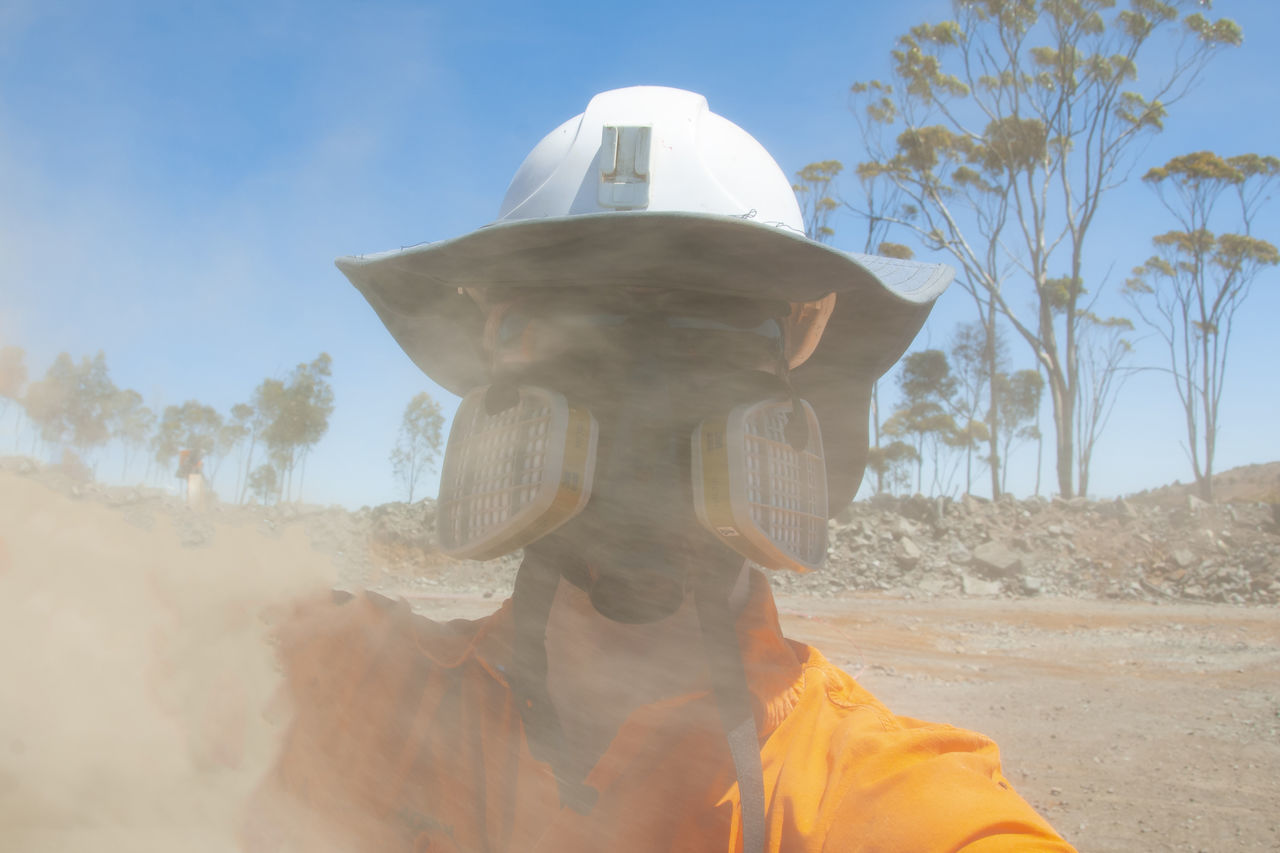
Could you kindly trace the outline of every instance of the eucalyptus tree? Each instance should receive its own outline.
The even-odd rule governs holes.
[[[244,465],[239,479],[241,484],[238,493],[238,502],[243,503],[251,489],[250,482],[256,450],[259,442],[266,443],[266,434],[281,408],[284,395],[284,384],[280,379],[266,378],[254,390],[248,403],[237,404],[232,411],[233,418],[239,417],[238,412],[243,414],[242,406],[249,408],[246,424],[249,430],[249,446],[244,458]],[[273,487],[277,480],[272,479]]]
[[[1047,378],[1054,417],[1058,489],[1065,497],[1075,494],[1075,411],[1080,392],[1080,326],[1089,302],[1082,284],[1089,236],[1108,193],[1127,178],[1145,139],[1162,128],[1168,109],[1186,95],[1212,56],[1243,41],[1240,28],[1231,20],[1206,18],[1209,0],[1131,0],[1119,10],[1116,0],[953,0],[953,20],[912,27],[892,49],[890,78],[853,84],[855,108],[869,156],[858,168],[860,176],[892,185],[903,195],[905,211],[893,221],[911,229],[928,249],[947,253],[960,269],[958,281],[973,296],[986,323],[1001,314],[1031,349]]]
[[[867,469],[875,474],[875,493],[880,494],[886,491],[893,493],[910,485],[910,466],[920,458],[914,446],[902,440],[894,440],[882,446],[870,447],[868,452]]]
[[[21,414],[21,403],[27,380],[27,369],[25,361],[25,352],[21,347],[14,345],[0,347],[0,421],[14,403],[18,404],[18,410],[14,420],[14,434],[16,443]]]
[[[220,453],[223,459],[229,458],[235,453],[235,481],[232,494],[239,496],[241,492],[241,476],[244,459],[244,446],[252,431],[251,424],[254,414],[254,408],[246,403],[237,403],[232,406],[218,437]]]
[[[1074,411],[1077,448],[1076,464],[1078,490],[1081,495],[1087,495],[1093,453],[1118,399],[1120,391],[1132,371],[1124,365],[1134,349],[1126,334],[1134,330],[1133,322],[1124,317],[1101,317],[1086,309],[1079,313],[1078,339],[1080,343],[1077,363],[1078,379],[1077,401]]]
[[[827,243],[836,233],[830,224],[831,216],[840,205],[834,194],[832,183],[844,168],[841,162],[834,160],[810,163],[796,174],[797,182],[791,186],[800,202],[807,237],[818,242]]]
[[[1007,487],[1008,462],[1012,447],[1018,441],[1041,438],[1036,421],[1043,395],[1044,381],[1038,370],[1024,369],[1011,374],[997,373],[994,379],[994,385],[1002,403],[995,429],[995,436],[1000,445],[999,468],[1000,486],[1002,493]],[[1036,490],[1038,494],[1039,485],[1038,480]]]
[[[28,385],[23,401],[28,417],[38,426],[39,436],[46,444],[74,448],[81,458],[85,458],[108,441],[110,434],[109,420],[112,400],[118,391],[111,380],[104,353],[100,351],[93,357],[82,357],[78,363],[66,352],[58,353],[42,379]]]
[[[284,499],[294,494],[294,474],[298,475],[296,494],[300,497],[307,455],[327,432],[329,418],[334,408],[334,397],[329,378],[332,372],[332,358],[323,352],[311,362],[298,364],[290,374],[287,382],[271,387],[263,402],[270,420],[262,433],[272,462],[280,474],[278,486]]]
[[[958,386],[955,402],[955,413],[962,421],[969,436],[966,446],[966,493],[972,492],[971,456],[979,442],[986,441],[988,453],[986,459],[991,476],[990,482],[992,499],[998,498],[1003,490],[1003,480],[999,475],[1004,459],[998,439],[1001,391],[1005,386],[991,379],[1001,376],[1008,358],[1006,342],[995,323],[987,324],[985,315],[980,313],[979,322],[961,323],[953,335],[950,351]]]
[[[391,452],[390,459],[395,477],[407,488],[407,502],[412,502],[417,484],[424,473],[433,470],[441,449],[444,418],[439,406],[427,392],[420,392],[411,399],[404,411],[396,443]]]
[[[939,461],[943,447],[956,446],[956,423],[951,413],[956,384],[945,355],[941,350],[930,349],[909,353],[904,359],[899,381],[902,398],[899,405],[885,423],[884,430],[888,436],[913,440],[917,470],[916,491],[923,491],[923,463],[927,445],[933,462],[935,486],[939,480]]]
[[[1152,238],[1156,251],[1126,283],[1126,294],[1144,322],[1166,343],[1169,370],[1184,413],[1188,454],[1201,498],[1212,501],[1212,481],[1220,412],[1234,319],[1247,299],[1259,271],[1280,261],[1275,245],[1252,234],[1255,217],[1280,172],[1280,158],[1250,154],[1224,158],[1207,150],[1178,157],[1150,171],[1142,179],[1155,190],[1180,227]],[[1224,225],[1232,230],[1216,233],[1213,229]]]
[[[216,456],[218,435],[223,425],[222,417],[215,408],[192,399],[178,405],[169,405],[162,411],[152,442],[155,460],[162,468],[171,466],[182,450],[197,452],[206,460]]]
[[[156,414],[144,404],[142,394],[132,389],[121,389],[115,394],[110,402],[109,426],[112,438],[120,443],[122,460],[121,479],[126,481],[130,464],[135,453],[147,447],[156,425]]]
[[[246,479],[245,485],[249,493],[266,505],[279,497],[280,491],[280,480],[277,470],[272,464],[264,463],[254,470]]]

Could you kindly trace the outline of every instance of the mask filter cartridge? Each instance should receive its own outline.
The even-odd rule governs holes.
[[[724,416],[705,419],[693,434],[693,478],[695,509],[700,522],[724,544],[763,567],[803,572],[821,568],[827,549],[827,498],[826,467],[817,417],[808,403],[772,400],[737,406]],[[787,425],[793,416],[807,419],[809,442],[797,450],[789,439]]]
[[[437,530],[440,550],[455,558],[485,560],[515,551],[551,532],[581,512],[590,497],[598,437],[598,423],[587,409],[571,406],[563,395],[540,387],[520,386],[517,402],[491,415],[485,405],[487,386],[471,391],[459,405],[446,449],[437,510]]]

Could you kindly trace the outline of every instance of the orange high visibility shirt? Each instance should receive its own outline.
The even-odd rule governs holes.
[[[301,607],[279,637],[294,714],[276,765],[255,797],[242,836],[248,850],[587,853],[624,853],[740,851],[742,840],[736,776],[711,691],[645,705],[628,718],[586,780],[600,795],[587,816],[561,806],[550,768],[529,756],[520,716],[503,674],[511,657],[513,626],[510,601],[486,619],[439,624],[414,614],[404,602],[389,606],[361,596],[344,604],[314,603]],[[760,732],[768,851],[909,851],[913,853],[1073,850],[1003,779],[996,744],[980,734],[896,716],[812,647],[783,639],[766,579],[754,576],[751,597],[736,623]]]

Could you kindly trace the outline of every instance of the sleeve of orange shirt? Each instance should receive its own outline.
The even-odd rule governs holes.
[[[896,753],[884,772],[851,784],[841,801],[824,849],[834,851],[900,850],[977,853],[1013,853],[1017,851],[1041,851],[1057,853],[1074,850],[1011,788],[1000,772],[997,746],[983,736],[945,726],[936,726],[898,718],[904,726],[896,732],[881,735],[882,744]]]
[[[803,751],[823,758],[822,764],[794,774],[780,773],[774,795],[798,801],[816,796],[825,802],[815,810],[818,821],[826,824],[824,851],[914,851],[934,853],[1012,853],[1016,851],[1071,853],[1073,849],[1011,787],[1001,773],[998,747],[988,737],[956,728],[895,716],[855,681],[808,648],[804,689],[788,722],[778,728],[784,742],[773,746],[794,755]],[[805,776],[819,790],[803,791]],[[789,849],[784,838],[779,850]]]

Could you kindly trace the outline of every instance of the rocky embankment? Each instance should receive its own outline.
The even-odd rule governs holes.
[[[1241,498],[1212,506],[1184,493],[1171,498],[1168,491],[1113,501],[1005,498],[995,502],[967,496],[958,500],[883,496],[853,504],[830,524],[829,559],[823,571],[805,575],[775,573],[772,577],[779,591],[823,596],[849,591],[881,591],[906,597],[1037,596],[1199,601],[1235,604],[1273,604],[1280,600],[1280,505]],[[217,535],[218,524],[253,525],[265,536],[277,536],[294,525],[303,527],[315,549],[334,560],[342,586],[504,596],[510,592],[519,556],[484,563],[456,562],[442,556],[434,548],[434,502],[393,503],[351,512],[339,507],[213,505],[201,513],[191,512],[177,497],[155,489],[76,482],[55,466],[42,466],[27,458],[0,458],[0,472],[32,478],[78,499],[97,501],[119,509],[127,522],[148,529],[161,515],[168,518],[184,546],[200,548]]]
[[[919,596],[959,595],[1056,596],[1206,601],[1239,604],[1280,601],[1280,529],[1272,506],[1261,502],[1209,505],[1191,496],[1180,506],[1169,507],[1133,500],[1098,502],[1085,500],[1005,499],[994,502],[968,497],[957,500],[883,497],[854,504],[830,525],[829,563],[823,573],[779,578],[779,589],[819,593],[849,590],[884,590]]]

